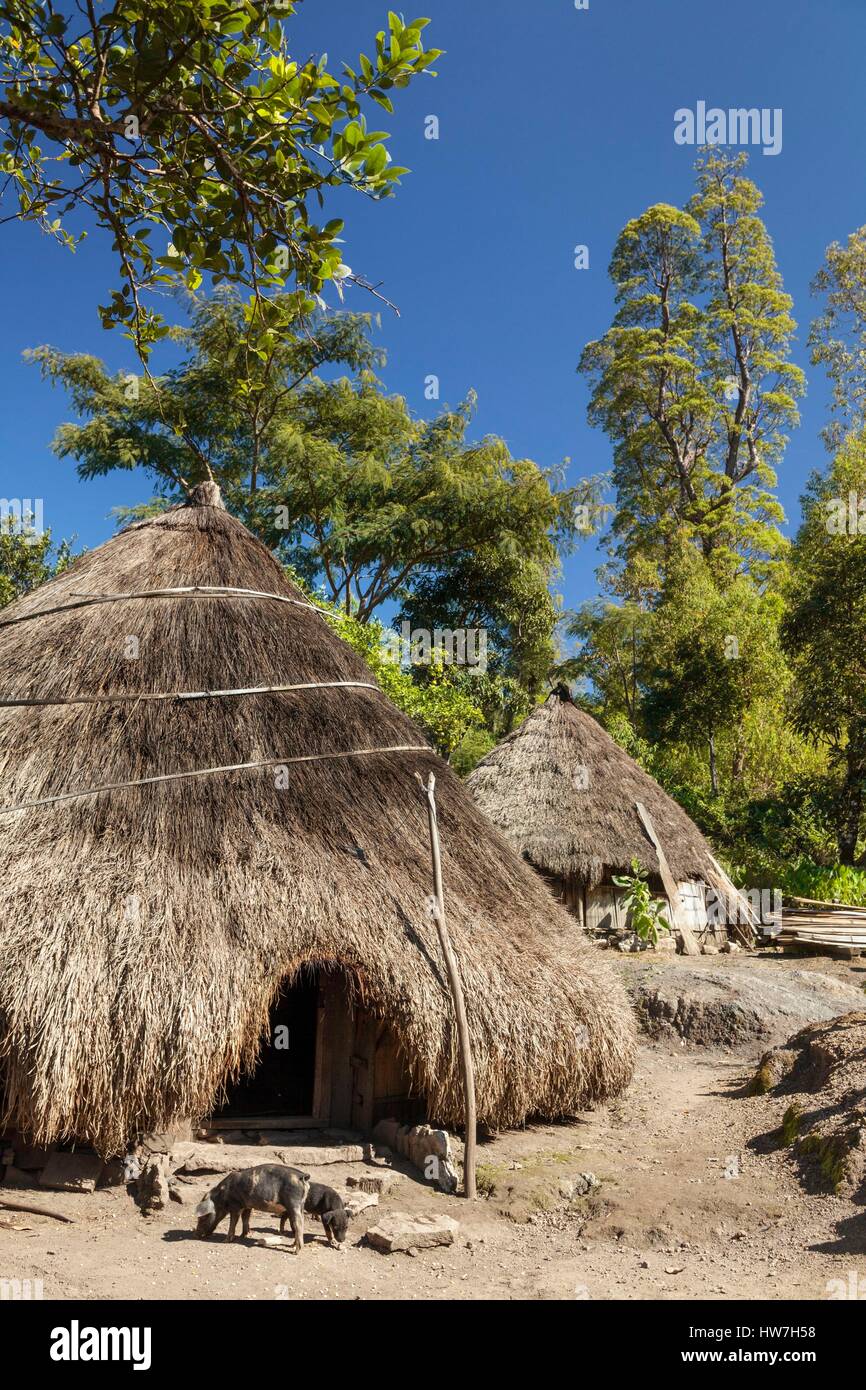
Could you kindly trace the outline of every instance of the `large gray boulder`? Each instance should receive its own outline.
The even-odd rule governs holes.
[[[697,1045],[738,1047],[758,1042],[764,1044],[782,1041],[808,1024],[824,1021],[863,1006],[863,991],[848,981],[820,971],[789,967],[768,960],[751,957],[644,959],[630,962],[623,970],[643,1032],[655,1039],[682,1039]]]

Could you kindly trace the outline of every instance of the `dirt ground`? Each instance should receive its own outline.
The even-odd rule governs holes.
[[[529,1126],[482,1144],[478,1182],[485,1195],[473,1204],[435,1192],[409,1173],[381,1203],[380,1212],[447,1213],[461,1222],[457,1245],[407,1255],[382,1255],[363,1243],[364,1231],[378,1219],[376,1207],[356,1217],[342,1252],[327,1247],[321,1225],[309,1220],[303,1256],[242,1241],[227,1246],[220,1231],[207,1243],[193,1237],[193,1207],[216,1177],[183,1185],[184,1204],[144,1219],[122,1187],[82,1196],[2,1187],[0,1194],[13,1200],[34,1200],[76,1218],[74,1227],[37,1216],[20,1217],[24,1230],[0,1229],[0,1279],[41,1279],[46,1299],[615,1299],[826,1299],[833,1279],[866,1291],[866,1211],[848,1199],[803,1190],[786,1150],[777,1147],[771,1135],[781,1122],[785,1100],[743,1096],[759,1052],[741,1053],[644,1043],[633,1085],[622,1100],[563,1124]],[[821,958],[792,962],[866,983],[866,962],[843,963]],[[559,1185],[584,1171],[595,1173],[601,1184],[591,1195],[565,1201]],[[277,1218],[254,1213],[252,1235],[277,1231]],[[350,1168],[330,1164],[314,1176],[340,1185]]]

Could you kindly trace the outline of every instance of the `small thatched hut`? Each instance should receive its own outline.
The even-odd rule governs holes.
[[[476,1066],[479,1121],[503,1127],[534,1113],[555,1117],[622,1089],[634,1058],[631,1016],[621,985],[535,875],[493,830],[464,788],[377,686],[365,665],[293,586],[269,551],[223,509],[214,485],[204,484],[186,505],[124,531],[46,585],[0,612],[0,1071],[5,1092],[4,1122],[39,1142],[74,1138],[115,1153],[137,1135],[226,1106],[229,1114],[295,1117],[300,1122],[368,1127],[384,1114],[460,1123],[462,1098],[450,996],[433,921],[429,918],[430,858],[425,807],[414,773],[435,770],[449,926],[462,969]]]
[[[546,877],[556,894],[590,930],[622,929],[626,925],[621,906],[622,891],[613,885],[612,876],[628,872],[635,859],[659,896],[670,897],[664,881],[666,873],[640,811],[647,813],[681,899],[677,909],[690,930],[701,935],[708,927],[705,893],[707,883],[724,895],[734,891],[714,862],[708,842],[679,805],[587,714],[575,705],[561,686],[475,768],[467,782],[479,806],[524,858]]]

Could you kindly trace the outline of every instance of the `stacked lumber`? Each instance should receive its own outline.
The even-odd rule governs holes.
[[[827,903],[803,898],[791,897],[784,900],[781,932],[775,939],[780,944],[836,950],[849,954],[858,954],[866,949],[866,910],[845,904]]]

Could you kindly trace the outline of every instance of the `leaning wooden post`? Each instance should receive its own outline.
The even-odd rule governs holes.
[[[431,772],[425,785],[419,774],[415,773],[426,794],[433,872],[433,915],[443,956],[445,961],[455,1010],[465,1101],[465,1131],[464,1196],[469,1199],[476,1198],[476,1101],[473,1063],[470,1037],[458,962],[450,941],[445,913],[437,813],[435,799],[435,775]]]

